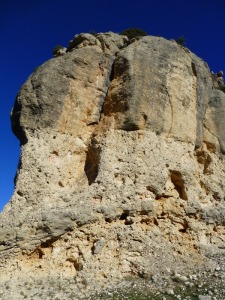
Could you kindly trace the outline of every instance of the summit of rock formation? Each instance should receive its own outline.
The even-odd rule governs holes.
[[[13,131],[21,143],[21,155],[15,182],[15,190],[13,196],[0,215],[0,299],[87,299],[98,292],[116,287],[139,278],[148,279],[148,286],[164,288],[163,282],[168,281],[168,288],[173,282],[212,270],[220,270],[225,264],[223,257],[225,253],[225,117],[225,92],[215,88],[208,65],[194,54],[174,41],[152,36],[145,36],[131,41],[125,36],[109,32],[96,34],[80,34],[75,36],[66,50],[36,69],[19,91],[11,115]],[[222,272],[216,277],[223,282],[225,276]]]

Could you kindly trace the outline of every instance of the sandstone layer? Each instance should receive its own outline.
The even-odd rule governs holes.
[[[98,290],[123,281],[128,277],[162,278],[167,273],[191,274],[195,270],[219,267],[216,258],[225,254],[225,164],[225,92],[213,88],[212,78],[207,64],[187,49],[172,41],[150,35],[129,42],[127,37],[111,33],[97,34],[78,34],[70,43],[65,54],[51,59],[35,70],[18,93],[12,113],[12,129],[21,142],[21,155],[15,182],[15,193],[0,216],[0,299],[67,299],[83,299],[93,291],[94,287]]]

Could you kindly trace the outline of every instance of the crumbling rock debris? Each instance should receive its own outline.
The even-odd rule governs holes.
[[[213,89],[212,76],[206,63],[185,48],[163,38],[146,36],[128,44],[127,37],[110,32],[106,33],[76,35],[62,55],[57,56],[40,66],[27,80],[17,95],[11,117],[13,130],[21,143],[21,157],[13,196],[0,215],[0,283],[1,299],[21,299],[25,297],[29,299],[84,299],[95,292],[114,287],[130,278],[154,278],[158,284],[164,281],[166,270],[173,270],[177,281],[186,283],[188,276],[214,266],[224,254],[225,194],[225,175],[224,164],[225,142],[225,94],[220,89]],[[174,279],[172,272],[166,277]]]

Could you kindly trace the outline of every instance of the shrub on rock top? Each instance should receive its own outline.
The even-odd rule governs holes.
[[[147,34],[144,30],[137,28],[130,28],[128,29],[127,29],[121,32],[120,35],[124,35],[128,37],[130,39],[139,37],[144,36],[148,35]]]
[[[186,46],[186,38],[185,40],[184,36],[181,36],[176,39],[176,43],[182,46]]]
[[[52,51],[52,53],[55,57],[57,55],[60,50],[64,49],[64,47],[60,45],[57,45],[57,47],[56,45]]]

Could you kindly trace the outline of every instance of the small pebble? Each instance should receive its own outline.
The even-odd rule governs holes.
[[[174,293],[173,289],[169,288],[170,289],[167,289],[166,293],[169,295],[174,295]]]

